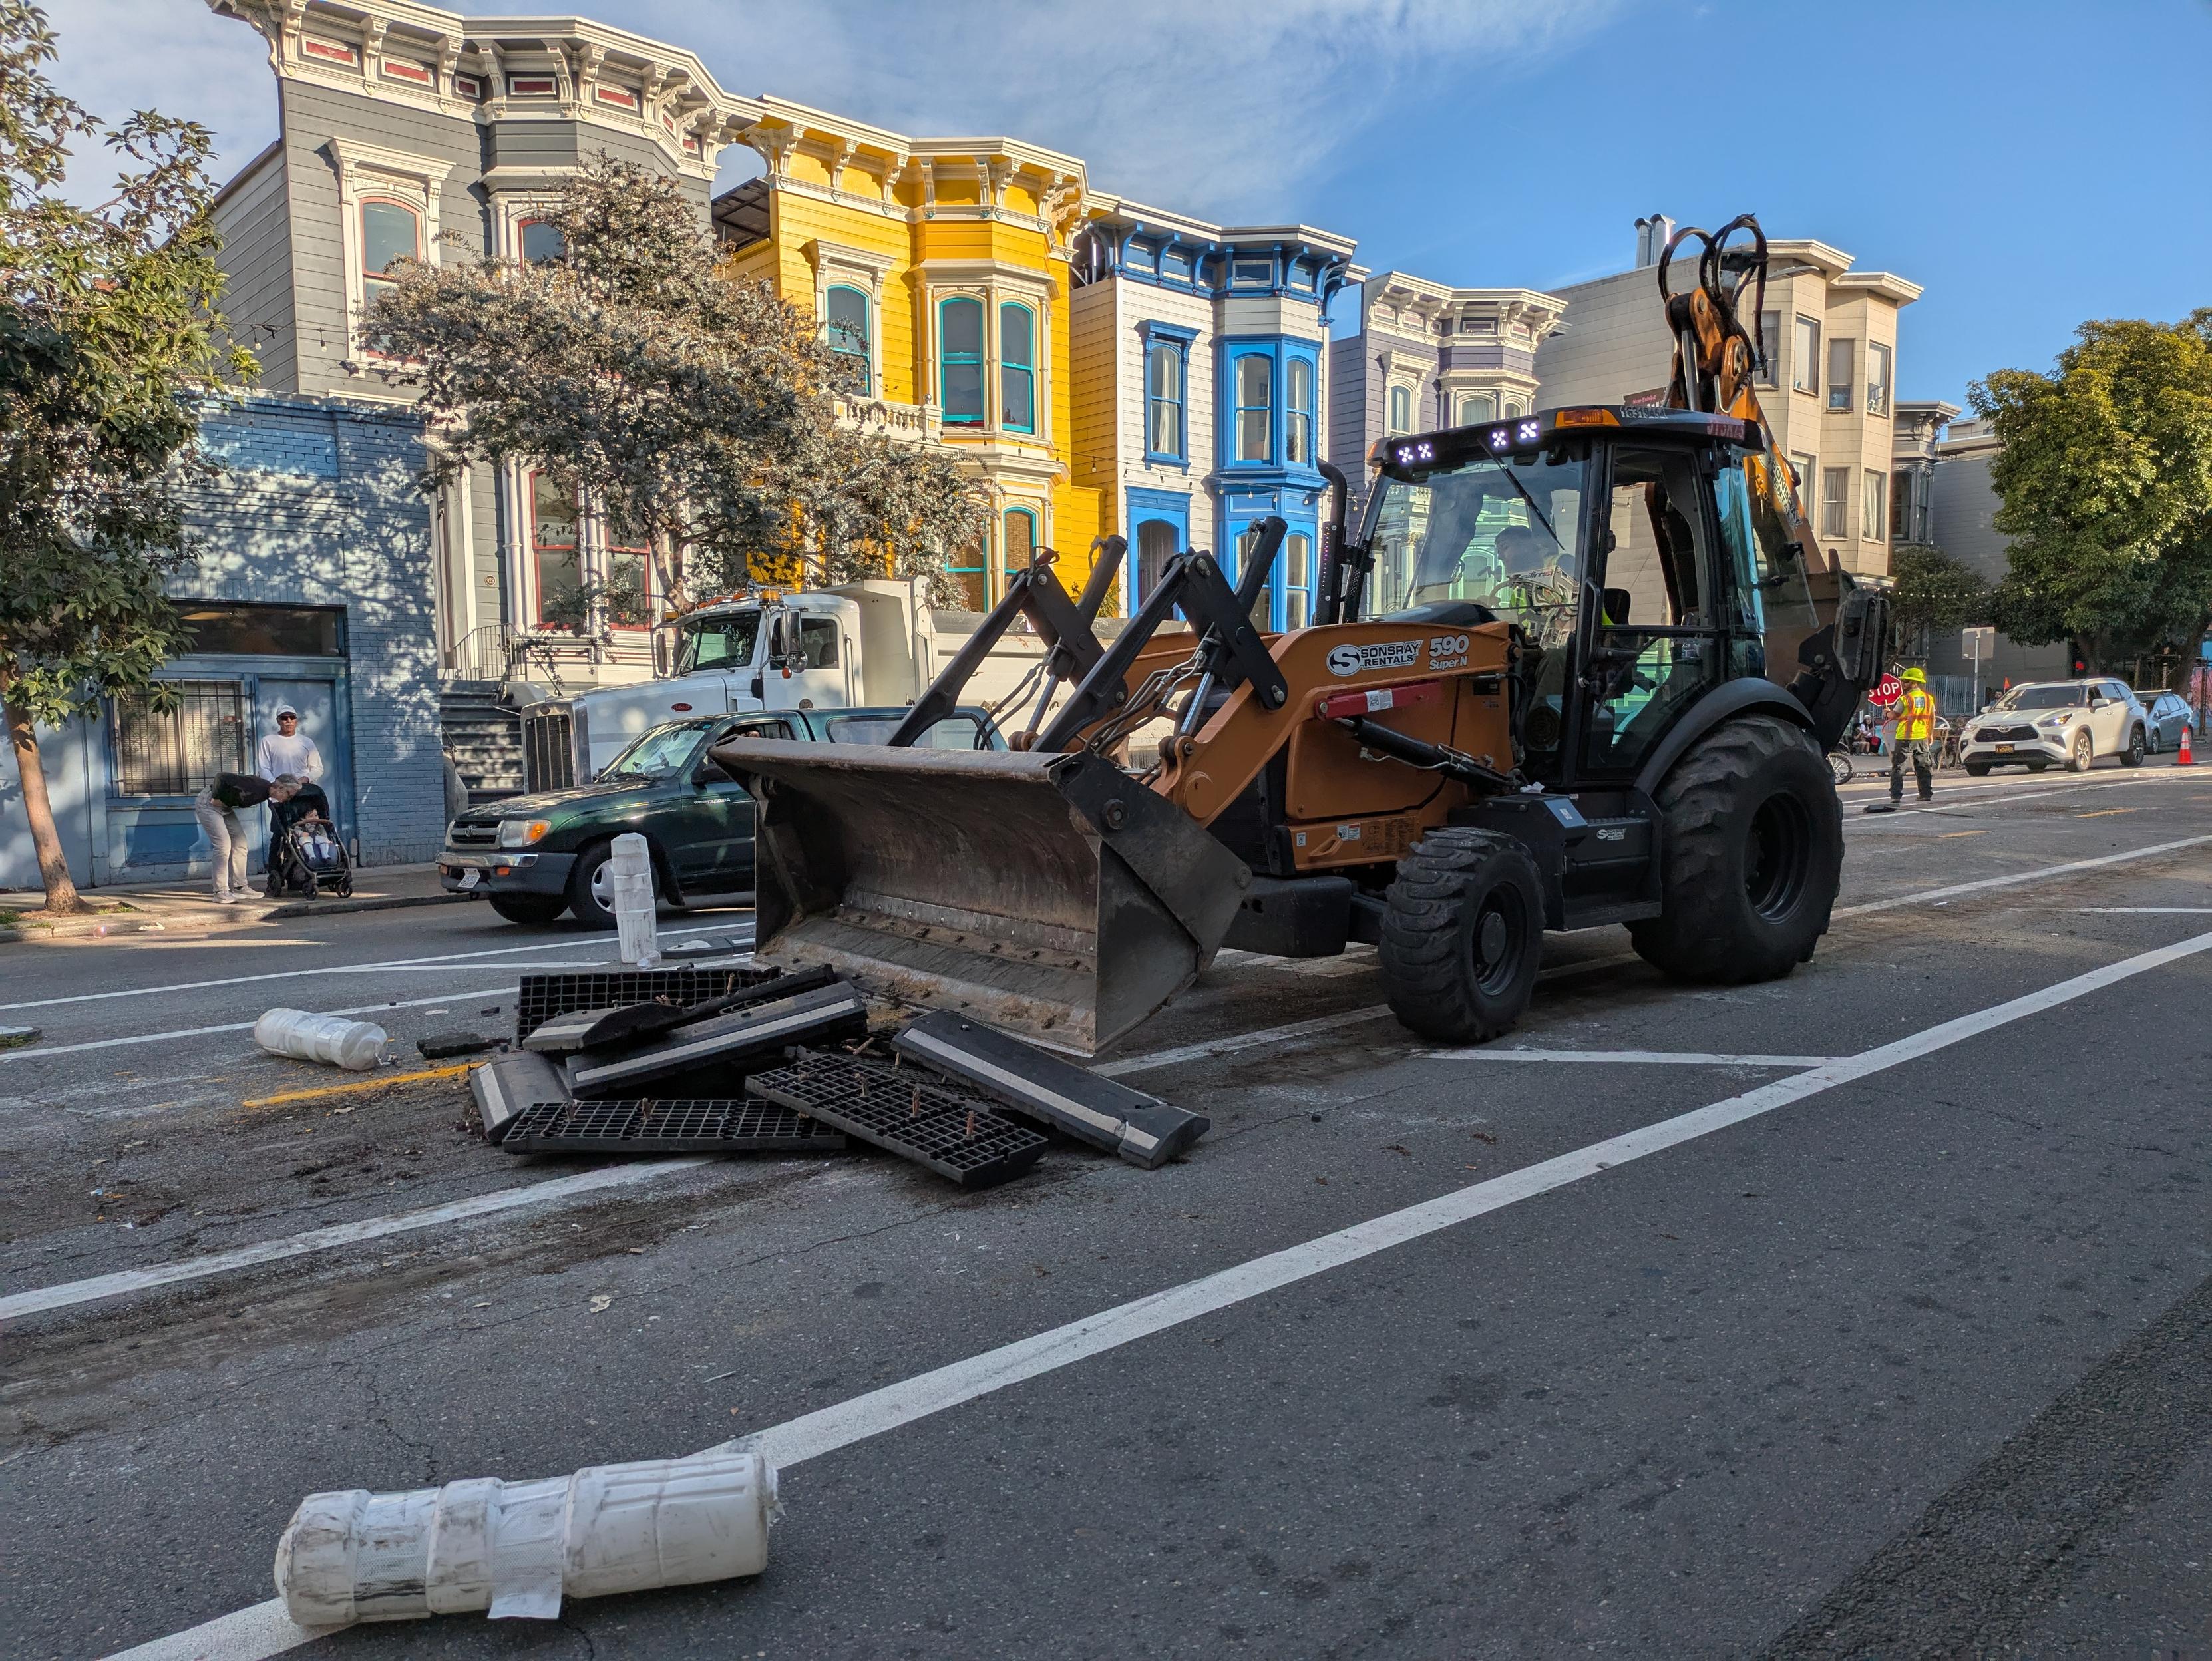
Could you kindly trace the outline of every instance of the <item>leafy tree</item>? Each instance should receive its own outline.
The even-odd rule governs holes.
[[[1990,604],[1988,587],[1969,566],[1938,548],[1928,545],[1899,545],[1893,552],[1889,569],[1893,583],[1889,604],[1898,650],[1906,653],[1923,635],[1948,631],[1982,621]]]
[[[837,405],[851,371],[821,338],[815,319],[783,301],[766,283],[719,276],[696,209],[672,179],[601,155],[569,179],[550,216],[563,243],[557,255],[527,265],[494,257],[406,265],[365,319],[381,351],[407,361],[436,435],[434,480],[477,461],[531,463],[653,547],[662,592],[674,596],[774,578],[838,581],[858,575],[922,575],[944,597],[945,555],[980,530],[974,490],[946,455],[896,443],[865,420],[840,422]],[[601,597],[588,589],[580,602],[594,611]]]
[[[1994,526],[2010,538],[2009,570],[1995,593],[1995,620],[2014,638],[2041,643],[2069,637],[2081,642],[2096,667],[2109,666],[2168,645],[2193,646],[2212,624],[2212,309],[2200,309],[2174,326],[2136,320],[2085,322],[2051,374],[2000,370],[1969,391],[1975,413],[1990,419],[2003,447],[1992,467],[1992,483],[2002,502]]]
[[[143,112],[111,130],[58,93],[46,76],[55,40],[43,14],[23,0],[0,0],[0,697],[50,912],[81,910],[45,788],[38,728],[96,708],[102,697],[144,688],[183,642],[166,583],[195,558],[184,521],[181,490],[211,470],[198,453],[193,396],[252,371],[252,358],[221,345],[216,235],[210,220],[209,134],[198,125]],[[125,161],[112,195],[97,207],[76,207],[58,194],[73,140],[104,143]]]

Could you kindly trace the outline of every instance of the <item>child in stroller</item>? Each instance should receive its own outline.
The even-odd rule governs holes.
[[[328,800],[317,785],[303,780],[297,793],[287,802],[271,806],[272,829],[267,891],[273,899],[292,891],[310,900],[325,889],[340,897],[349,897],[353,885],[349,857],[330,815]]]

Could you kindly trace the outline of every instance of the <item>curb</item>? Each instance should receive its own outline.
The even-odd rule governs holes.
[[[471,895],[441,892],[437,894],[292,902],[257,911],[240,910],[228,917],[212,911],[204,914],[207,921],[259,922],[460,903],[477,897]],[[140,912],[134,917],[119,918],[96,914],[79,920],[22,928],[0,928],[0,945],[96,934],[104,926],[112,935],[166,931],[168,926],[161,918]],[[198,921],[204,914],[196,909],[189,915]]]
[[[281,920],[307,916],[325,916],[356,912],[366,912],[429,905],[466,903],[478,897],[468,894],[441,892],[426,895],[289,902],[258,913],[257,921]]]

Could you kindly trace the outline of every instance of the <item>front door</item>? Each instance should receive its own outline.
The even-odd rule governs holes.
[[[705,777],[697,778],[684,814],[684,847],[678,855],[678,870],[689,891],[731,892],[748,890],[753,886],[755,803],[749,791],[738,782],[720,776],[707,762],[707,750],[725,737],[790,739],[794,734],[788,721],[747,720],[718,728],[702,748],[694,774],[704,770]]]
[[[1705,506],[1692,453],[1656,446],[1647,449],[1624,447],[1613,451],[1608,511],[1595,539],[1601,552],[1595,581],[1584,587],[1589,648],[1577,683],[1582,712],[1578,771],[1592,777],[1632,777],[1684,713],[1728,674],[1716,529]]]
[[[859,643],[848,636],[839,611],[791,611],[782,613],[784,655],[781,669],[772,666],[763,678],[766,706],[777,709],[850,707],[856,700]]]

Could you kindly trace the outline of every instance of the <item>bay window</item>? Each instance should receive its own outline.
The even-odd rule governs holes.
[[[1820,365],[1819,360],[1820,326],[1817,319],[1798,314],[1795,319],[1791,373],[1791,384],[1794,390],[1809,392],[1816,392]]]
[[[1310,466],[1313,461],[1313,433],[1316,365],[1303,356],[1290,356],[1285,363],[1285,463]]]
[[[999,307],[1001,395],[1000,424],[1010,430],[1024,434],[1036,431],[1035,401],[1036,326],[1035,313],[1025,305],[1006,301]]]
[[[538,623],[565,625],[580,620],[573,614],[583,582],[577,508],[573,495],[542,472],[530,477],[531,545]]]
[[[1233,379],[1235,403],[1234,460],[1245,462],[1273,460],[1272,429],[1273,416],[1273,359],[1261,353],[1248,353],[1235,358]]]
[[[1285,595],[1285,628],[1294,630],[1307,627],[1310,620],[1312,572],[1312,538],[1304,532],[1290,532],[1284,544]]]
[[[1036,518],[1030,510],[1024,508],[1008,508],[1002,514],[1002,565],[1005,575],[1009,577],[1030,567],[1036,544]]]
[[[942,300],[939,307],[939,371],[944,423],[950,425],[981,424],[984,418],[983,351],[984,308],[981,301],[963,295]]]
[[[416,208],[387,198],[371,198],[362,200],[360,209],[362,259],[364,306],[394,290],[387,274],[391,266],[401,259],[419,259],[422,256],[422,216]]]
[[[1866,470],[1863,483],[1863,539],[1878,542],[1884,538],[1887,519],[1885,502],[1887,477],[1885,472]]]
[[[1177,343],[1163,340],[1152,343],[1146,351],[1146,449],[1149,456],[1179,461],[1186,459],[1184,349]]]
[[[1892,348],[1881,343],[1869,342],[1868,349],[1867,392],[1866,403],[1867,413],[1881,417],[1889,413]]]
[[[1488,423],[1495,420],[1498,415],[1498,401],[1495,393],[1483,392],[1470,395],[1462,399],[1459,409],[1459,425],[1474,425]]]
[[[1411,432],[1413,426],[1413,399],[1411,388],[1402,386],[1393,386],[1389,389],[1388,400],[1387,432],[1394,435]]]

